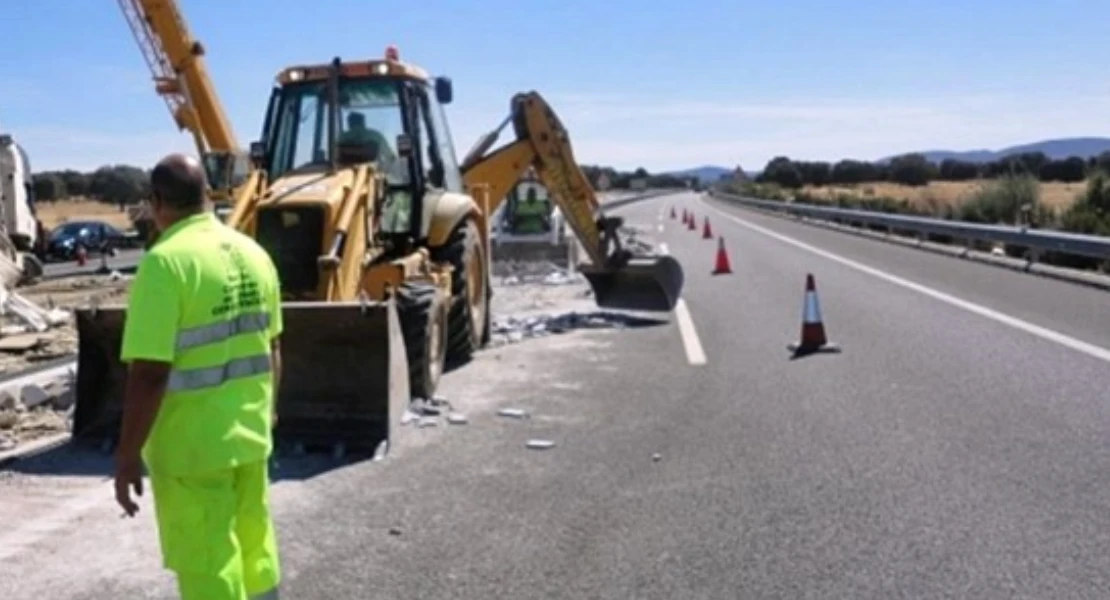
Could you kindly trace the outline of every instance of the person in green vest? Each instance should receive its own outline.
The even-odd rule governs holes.
[[[252,598],[275,598],[281,575],[275,529],[270,515],[268,461],[272,448],[272,428],[276,420],[275,395],[281,372],[280,335],[283,329],[278,273],[268,253],[252,239],[217,220],[206,197],[205,174],[198,160],[181,155],[171,155],[160,161],[151,174],[153,220],[161,235],[141,260],[130,291],[121,347],[121,361],[128,364],[121,432],[116,454],[115,495],[126,516],[134,516],[140,508],[132,494],[143,495],[143,464],[149,474],[164,566],[175,573],[182,600],[246,600]]]

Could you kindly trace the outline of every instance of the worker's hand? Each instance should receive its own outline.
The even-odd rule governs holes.
[[[115,495],[117,503],[122,507],[128,517],[133,517],[139,510],[139,506],[131,497],[132,489],[137,497],[141,497],[143,493],[142,474],[142,465],[140,459],[123,459],[117,458],[115,480]]]

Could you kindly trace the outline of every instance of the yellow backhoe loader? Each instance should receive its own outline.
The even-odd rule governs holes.
[[[482,139],[461,165],[457,163],[443,106],[453,100],[452,82],[400,61],[396,47],[387,48],[384,59],[288,67],[280,72],[271,94],[261,140],[249,146],[253,167],[227,223],[257,239],[273,257],[283,285],[285,333],[283,337],[284,373],[278,401],[277,442],[351,451],[371,449],[392,434],[411,398],[432,396],[447,363],[464,361],[490,337],[489,217],[522,173],[531,165],[550,192],[591,260],[582,267],[601,307],[654,311],[671,311],[684,284],[681,266],[670,256],[633,258],[617,238],[618,219],[601,216],[595,194],[574,159],[565,129],[536,92],[516,96],[504,125]],[[78,312],[79,354],[75,438],[111,441],[117,433],[125,371],[118,359],[124,307],[95,307]],[[513,124],[515,141],[491,151],[501,128]]]

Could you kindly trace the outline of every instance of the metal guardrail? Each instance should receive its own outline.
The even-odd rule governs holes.
[[[1110,259],[1110,237],[1096,236],[1022,227],[983,224],[870,211],[811,205],[792,202],[761,200],[717,192],[710,192],[710,196],[750,207],[798,216],[870,226],[886,227],[888,231],[896,230],[912,232],[922,235],[946,236],[967,242],[1000,243],[1028,248],[1038,252],[1052,252],[1101,259]]]

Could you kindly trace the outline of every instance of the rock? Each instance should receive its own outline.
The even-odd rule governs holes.
[[[659,453],[654,453],[652,456],[652,461],[654,462],[658,462],[662,459],[662,455]]]
[[[8,391],[0,392],[0,411],[18,411],[24,408],[19,399]]]
[[[407,409],[406,410],[401,417],[400,422],[401,425],[407,425],[411,423],[415,422],[421,417],[418,414]]]
[[[0,411],[0,429],[14,429],[19,422],[19,414],[12,410],[6,410],[4,411]]]
[[[417,420],[417,427],[420,428],[433,427],[438,425],[438,420],[434,417],[422,417]]]
[[[544,450],[549,449],[554,447],[555,443],[549,440],[535,439],[526,441],[526,447],[529,449],[540,450]]]
[[[60,411],[69,411],[75,404],[75,392],[72,388],[68,388],[59,391],[53,398],[53,408]]]
[[[26,408],[30,409],[38,406],[52,399],[52,397],[43,387],[36,384],[29,384],[22,387],[20,392],[22,403]]]
[[[18,443],[14,436],[9,435],[5,434],[6,435],[0,435],[0,451],[6,451],[14,449],[18,444]]]
[[[449,413],[446,418],[448,423],[454,425],[464,425],[468,423],[468,418],[466,415],[458,413]]]

